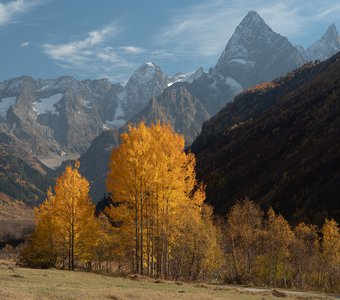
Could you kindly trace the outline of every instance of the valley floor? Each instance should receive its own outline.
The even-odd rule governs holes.
[[[317,294],[287,291],[282,291],[228,286],[199,284],[191,283],[192,284],[149,279],[141,277],[136,277],[140,280],[133,280],[129,278],[116,277],[112,277],[90,273],[53,270],[40,270],[34,269],[18,268],[12,263],[8,261],[0,261],[0,300],[15,299],[99,299],[113,299],[117,300],[132,299],[217,299],[244,300],[263,300],[276,299],[279,297],[285,297],[285,299],[336,299],[336,297],[322,294]]]

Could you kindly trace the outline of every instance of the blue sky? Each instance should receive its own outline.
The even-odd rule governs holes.
[[[319,38],[331,23],[335,23],[340,29],[340,2],[336,0],[198,0],[126,0],[122,1],[106,0],[0,0],[0,55],[1,59],[0,80],[26,75],[36,78],[53,78],[63,75],[72,75],[79,79],[108,77],[112,81],[124,83],[135,69],[145,61],[152,61],[159,65],[163,71],[170,75],[181,71],[185,72],[194,70],[201,66],[206,70],[214,65],[236,27],[249,10],[256,10],[274,31],[288,37],[293,44],[300,44],[306,47]]]

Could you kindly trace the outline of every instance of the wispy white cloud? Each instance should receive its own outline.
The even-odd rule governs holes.
[[[340,2],[331,0],[310,0],[306,1],[298,0],[227,0],[211,0],[209,1],[203,1],[185,10],[175,11],[174,16],[168,24],[162,28],[157,38],[160,45],[168,47],[178,54],[192,58],[199,57],[205,57],[214,61],[221,52],[237,26],[248,11],[253,10],[257,11],[271,28],[275,31],[285,36],[290,37],[300,36],[311,24],[322,21],[327,22],[331,19],[336,20],[340,18]]]
[[[108,37],[112,37],[118,34],[121,29],[117,26],[111,24],[99,30],[89,32],[86,38],[80,40],[59,44],[53,44],[47,43],[43,45],[43,48],[50,57],[55,60],[64,61],[72,63],[77,63],[88,59],[88,57],[94,54],[93,51],[95,47],[103,43]]]
[[[20,47],[23,48],[29,46],[30,43],[28,42],[24,42],[20,44]]]
[[[133,54],[134,55],[143,53],[147,52],[147,50],[139,47],[131,46],[123,46],[125,47],[120,47],[120,49],[122,49],[125,53],[129,54]]]
[[[123,55],[133,55],[137,57],[144,57],[143,61],[144,60],[163,59],[173,58],[177,55],[176,54],[166,50],[162,49],[144,49],[139,47],[131,46],[126,46],[122,47],[118,47],[117,50]]]
[[[40,0],[14,0],[6,3],[0,3],[0,26],[20,21],[20,17],[25,14],[29,12],[35,7],[44,4],[44,1]]]
[[[340,4],[339,2],[326,0],[325,2],[324,0],[321,6],[319,1],[311,1],[307,7],[310,12],[310,16],[311,17],[307,18],[307,23],[320,22],[320,21],[329,22],[330,20],[334,21],[339,19],[340,17]]]
[[[134,64],[128,61],[122,56],[113,47],[108,46],[108,42],[118,35],[122,31],[122,27],[117,23],[112,23],[102,28],[89,32],[85,38],[68,42],[66,43],[56,44],[46,43],[42,45],[43,51],[61,67],[67,69],[69,69],[76,73],[84,75],[85,71],[86,76],[107,77],[114,81],[119,81],[124,77],[126,73],[131,71],[135,66]]]

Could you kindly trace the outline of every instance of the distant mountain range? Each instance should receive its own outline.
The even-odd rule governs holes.
[[[310,60],[314,60],[307,57],[306,51],[300,47],[295,47],[284,37],[274,32],[270,28],[256,12],[249,12],[236,29],[226,46],[215,67],[210,69],[208,73],[203,73],[190,83],[184,82],[179,82],[168,87],[159,96],[155,96],[142,111],[129,121],[136,124],[143,119],[149,124],[156,120],[169,121],[176,130],[184,135],[189,146],[199,133],[204,122],[213,116],[245,88],[265,81],[269,81],[281,76]],[[98,170],[85,167],[92,162],[90,156],[86,154],[86,159],[81,159],[83,166],[90,172],[83,172],[89,178],[94,178],[93,173],[107,172],[107,168]],[[105,184],[101,184],[101,189],[94,184],[92,196],[96,199],[105,193]],[[107,146],[101,145],[101,141],[106,139],[99,138],[93,141],[93,147],[97,149],[100,157],[100,149]],[[331,39],[321,39],[320,44],[324,43],[324,49],[328,49],[327,44],[331,43]],[[332,53],[318,51],[326,56]],[[105,150],[102,157],[108,157]]]
[[[216,65],[205,74],[202,68],[187,74],[180,73],[170,77],[161,71],[160,67],[151,62],[144,63],[133,73],[125,86],[113,84],[106,79],[80,81],[68,76],[47,80],[36,80],[26,76],[0,82],[0,133],[7,137],[21,149],[25,151],[25,163],[36,170],[48,169],[48,175],[63,162],[77,158],[81,160],[81,171],[92,183],[91,194],[97,202],[105,191],[104,179],[107,169],[108,156],[112,148],[119,144],[119,135],[124,129],[127,122],[136,123],[142,120],[151,123],[157,120],[171,123],[177,132],[184,134],[188,147],[200,133],[203,123],[216,114],[237,95],[251,86],[283,76],[311,60],[324,60],[340,50],[339,35],[332,24],[323,37],[305,50],[300,46],[294,46],[284,37],[274,32],[256,12],[251,11],[243,19],[228,42]],[[18,157],[18,152],[11,153],[7,151],[7,155]],[[7,142],[1,139],[1,144],[9,146]],[[24,198],[18,197],[27,202],[33,202]]]

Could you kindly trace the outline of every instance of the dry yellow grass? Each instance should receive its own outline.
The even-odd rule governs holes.
[[[149,279],[143,280],[132,280],[128,278],[112,277],[90,273],[53,270],[38,270],[34,269],[18,268],[8,262],[0,261],[0,300],[15,299],[25,300],[38,299],[110,299],[116,300],[131,299],[214,299],[248,300],[279,299],[270,291],[260,290],[250,291],[242,288],[201,284],[180,284],[173,282],[169,282]],[[291,295],[284,299],[320,299],[320,297],[313,297],[304,293],[303,295]]]

